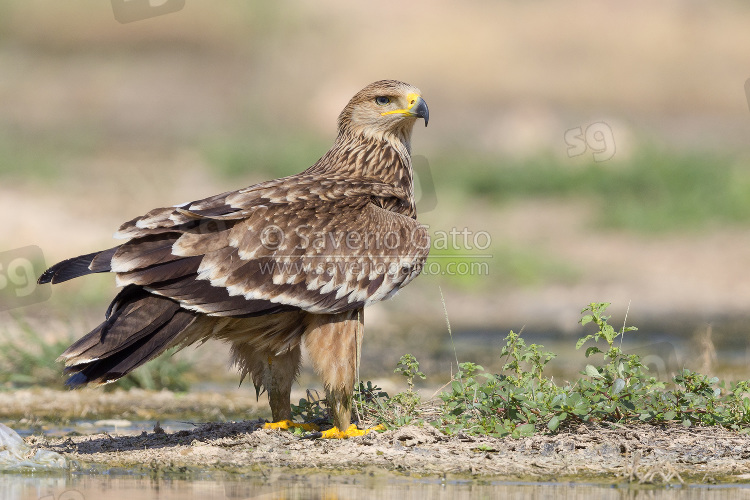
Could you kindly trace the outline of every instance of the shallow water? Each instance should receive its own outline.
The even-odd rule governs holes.
[[[164,431],[170,433],[182,430],[190,430],[200,423],[174,420],[163,420],[159,422],[152,420],[129,420],[117,419],[93,420],[79,419],[71,422],[67,425],[57,426],[45,426],[41,429],[46,436],[51,437],[66,436],[72,433],[88,434],[109,433],[120,435],[136,435],[144,432],[153,432],[157,422]],[[32,427],[20,427],[12,422],[5,421],[5,425],[14,426],[14,430],[23,437],[39,433],[39,429]]]
[[[303,499],[314,498],[337,499],[386,499],[397,498],[401,500],[448,499],[500,499],[529,500],[543,499],[594,500],[638,499],[669,500],[675,499],[722,500],[750,498],[750,487],[730,485],[718,486],[694,486],[651,488],[578,483],[499,482],[462,480],[414,479],[393,474],[369,474],[342,475],[325,473],[300,475],[289,474],[282,477],[237,475],[219,479],[208,476],[188,479],[167,477],[155,478],[131,475],[124,471],[94,474],[76,473],[60,477],[38,477],[0,474],[0,497],[4,500],[83,500],[106,499],[110,500],[261,499]]]

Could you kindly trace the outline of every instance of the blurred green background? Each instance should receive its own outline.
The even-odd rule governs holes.
[[[110,237],[120,223],[158,206],[172,205],[303,170],[319,158],[334,140],[336,115],[356,91],[371,81],[393,77],[418,86],[431,109],[430,127],[414,129],[413,153],[425,159],[417,175],[430,209],[419,216],[434,231],[488,232],[491,245],[482,251],[460,245],[433,251],[440,271],[450,262],[466,264],[461,275],[430,274],[419,278],[393,301],[370,308],[362,378],[387,377],[403,352],[415,354],[428,374],[448,374],[455,359],[444,321],[441,288],[453,329],[457,355],[492,367],[502,339],[511,327],[568,355],[555,361],[562,374],[580,368],[583,355],[566,350],[580,332],[578,311],[590,301],[611,301],[614,320],[640,326],[632,346],[670,342],[683,364],[705,362],[707,331],[720,354],[711,367],[746,376],[750,261],[750,115],[744,85],[749,76],[750,6],[744,2],[486,2],[301,2],[187,1],[179,12],[125,24],[116,22],[110,1],[4,0],[0,10],[0,252],[36,244],[48,263],[114,245]],[[56,286],[50,300],[11,311],[40,338],[28,343],[66,341],[95,327],[116,290],[111,276],[93,276]],[[214,344],[176,356],[190,356],[195,379],[238,380],[225,368],[224,347]],[[8,311],[0,313],[0,328],[9,339],[23,338],[24,330]]]

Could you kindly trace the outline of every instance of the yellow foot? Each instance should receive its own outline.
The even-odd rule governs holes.
[[[323,439],[345,439],[365,435],[372,431],[385,430],[385,426],[380,425],[367,429],[362,430],[358,429],[356,425],[352,424],[346,431],[342,432],[336,426],[330,429],[322,432],[320,437]]]
[[[306,431],[318,431],[319,427],[315,424],[307,423],[298,424],[300,423],[295,423],[289,420],[284,420],[276,422],[270,423],[266,423],[264,426],[265,429],[278,429],[287,430],[295,428],[300,428]]]

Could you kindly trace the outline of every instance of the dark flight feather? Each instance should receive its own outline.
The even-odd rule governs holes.
[[[179,303],[166,298],[154,296],[142,289],[132,289],[124,300],[118,296],[115,300],[120,302],[112,314],[108,315],[107,319],[93,330],[69,347],[60,357],[66,360],[66,365],[73,365],[110,356],[114,353],[125,348],[150,334],[169,320],[180,308]]]
[[[183,310],[179,310],[170,316],[168,320],[158,325],[154,330],[128,345],[94,361],[67,367],[66,372],[75,374],[69,378],[65,385],[75,387],[89,383],[106,383],[119,379],[166,350],[176,337],[193,323],[196,318],[195,314]]]
[[[106,272],[111,271],[110,262],[112,257],[119,247],[115,247],[107,250],[95,252],[85,255],[68,259],[58,263],[48,269],[42,274],[38,280],[39,284],[51,283],[53,284],[65,282],[71,279],[93,273]]]

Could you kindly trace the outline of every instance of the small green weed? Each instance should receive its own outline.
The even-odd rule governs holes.
[[[419,369],[419,363],[413,355],[407,354],[401,357],[394,372],[402,375],[405,379],[408,387],[407,391],[398,393],[391,397],[380,388],[368,381],[359,385],[355,392],[354,400],[357,407],[357,412],[362,420],[383,424],[388,427],[397,427],[409,424],[422,422],[420,417],[425,405],[417,391],[414,390],[414,378],[425,379],[425,375]]]
[[[314,393],[308,389],[306,393],[306,398],[300,399],[297,405],[291,404],[292,418],[296,418],[303,422],[310,422],[327,421],[329,418],[329,412],[326,398],[321,396],[316,392]]]
[[[405,354],[400,359],[394,372],[403,376],[406,380],[408,388],[406,392],[400,392],[393,396],[389,401],[389,408],[392,412],[394,417],[392,423],[398,426],[407,424],[413,421],[418,415],[417,408],[421,402],[421,398],[418,393],[414,391],[414,378],[426,379],[426,375],[419,370],[419,363],[413,355],[409,354]]]
[[[400,359],[394,372],[395,373],[400,374],[405,377],[408,387],[408,392],[413,392],[414,382],[414,378],[418,377],[424,380],[426,378],[425,374],[419,371],[419,363],[413,355],[409,354],[405,354]]]

